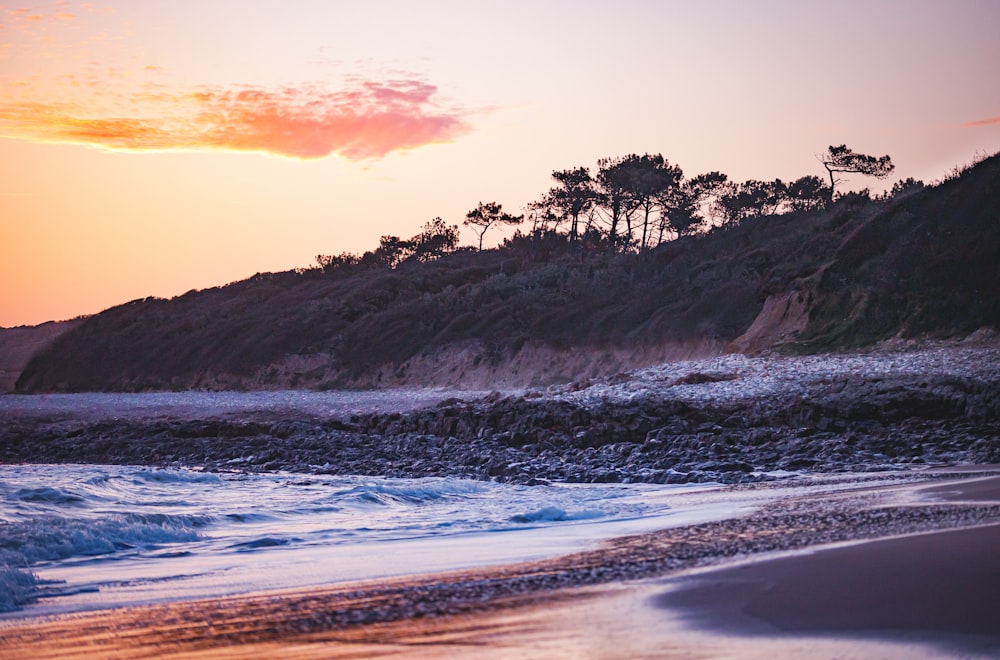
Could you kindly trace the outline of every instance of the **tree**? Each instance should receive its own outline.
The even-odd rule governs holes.
[[[387,236],[380,237],[380,244],[374,253],[379,264],[391,269],[394,268],[407,259],[413,254],[415,246],[413,241],[404,241],[395,236]]]
[[[659,226],[659,237],[658,244],[662,243],[664,234],[668,229],[680,236],[693,233],[703,226],[706,220],[703,211],[707,201],[712,197],[717,196],[724,190],[728,182],[728,176],[718,171],[714,171],[695,176],[668,190],[660,198],[661,214]]]
[[[796,211],[811,211],[823,208],[830,197],[830,192],[821,179],[814,175],[808,175],[789,183],[787,187],[787,193],[788,201],[792,209]]]
[[[916,180],[911,176],[906,179],[902,179],[894,183],[890,191],[886,192],[883,196],[884,199],[890,199],[904,195],[908,195],[922,190],[925,186],[924,181]]]
[[[750,217],[757,217],[776,214],[788,198],[787,186],[779,178],[772,181],[749,180],[737,185],[730,185],[727,191],[718,198],[718,205],[728,223],[737,224],[744,219]]]
[[[350,272],[357,269],[395,268],[404,262],[414,260],[423,262],[432,260],[454,251],[458,245],[459,233],[457,225],[447,226],[440,217],[425,223],[420,233],[407,240],[402,240],[396,236],[386,235],[381,237],[377,248],[358,255],[345,252],[338,255],[317,255],[316,260],[320,268],[326,273],[343,272]]]
[[[557,218],[570,220],[570,241],[575,242],[579,235],[579,217],[593,207],[599,196],[594,185],[594,181],[586,167],[577,168],[551,172],[553,177],[560,185],[549,190],[533,207],[546,212],[542,217],[550,220],[550,214]]]
[[[478,248],[481,252],[484,235],[487,230],[495,224],[516,225],[523,221],[523,215],[515,216],[502,212],[502,205],[495,202],[485,203],[479,202],[478,206],[467,213],[464,222],[466,226],[478,227],[477,233],[479,238]]]
[[[652,155],[646,154],[640,157],[630,156],[623,162],[630,207],[642,211],[642,231],[639,246],[640,251],[646,249],[648,241],[650,221],[654,210],[660,206],[660,202],[669,192],[678,188],[683,176],[681,169],[672,165],[660,154]]]
[[[894,166],[889,155],[878,157],[856,153],[845,145],[838,146],[829,146],[827,153],[819,157],[820,161],[828,171],[830,179],[829,200],[833,202],[835,186],[843,181],[836,178],[835,173],[856,173],[881,179],[890,175],[894,170]]]
[[[412,258],[418,261],[430,261],[455,251],[459,240],[459,231],[457,225],[446,225],[439,216],[424,224],[421,232],[408,241],[413,247]]]
[[[619,225],[623,217],[630,212],[629,205],[629,193],[626,158],[605,158],[598,161],[599,169],[596,178],[598,188],[600,205],[607,211],[610,222],[608,237],[608,249],[612,252],[616,251],[618,240],[617,234]],[[626,241],[626,247],[631,237],[630,235]]]
[[[618,231],[622,220],[626,225],[622,245],[626,250],[633,240],[632,220],[636,211],[642,211],[642,234],[640,240],[640,249],[644,249],[648,240],[650,220],[659,200],[668,189],[677,186],[683,175],[679,167],[670,165],[662,155],[641,155],[631,154],[624,157],[601,159],[598,163],[599,169],[596,179],[601,204],[606,211],[610,221],[609,236],[609,249],[614,251],[619,245]]]
[[[347,271],[360,263],[360,257],[354,254],[344,252],[339,255],[325,255],[321,254],[316,256],[316,261],[318,265],[324,272],[329,273],[340,271]]]

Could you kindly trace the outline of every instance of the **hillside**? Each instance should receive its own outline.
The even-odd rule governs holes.
[[[106,390],[343,387],[442,384],[477,386],[562,382],[662,360],[737,350],[759,350],[781,341],[789,350],[812,351],[862,346],[895,336],[959,336],[985,326],[1000,328],[1000,158],[994,156],[941,185],[881,202],[845,199],[823,211],[793,213],[747,220],[739,225],[672,241],[649,253],[616,255],[571,249],[562,235],[515,239],[502,249],[481,252],[461,251],[430,262],[404,263],[395,268],[330,273],[319,270],[263,274],[222,287],[188,293],[172,300],[142,299],[92,316],[34,356],[16,384],[20,392]]]
[[[17,379],[33,355],[52,342],[56,338],[79,324],[80,320],[58,322],[50,322],[34,326],[22,326],[10,328],[0,328],[0,394],[13,391]]]

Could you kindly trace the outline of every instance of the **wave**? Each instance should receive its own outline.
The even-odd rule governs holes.
[[[365,484],[333,493],[335,498],[367,504],[387,505],[396,504],[416,505],[434,502],[448,498],[459,498],[476,496],[485,492],[487,487],[477,482],[444,479],[425,484]]]
[[[49,487],[42,487],[38,488],[22,488],[13,493],[14,498],[23,502],[57,504],[73,504],[83,502],[84,498],[77,494],[70,491]]]
[[[223,481],[218,475],[207,473],[203,473],[179,470],[153,470],[141,470],[131,475],[135,478],[146,482],[159,483],[222,483]]]
[[[579,521],[600,518],[606,515],[604,512],[597,510],[586,510],[577,512],[569,513],[557,507],[549,506],[530,513],[520,514],[515,515],[510,518],[510,522],[519,523],[550,522]]]
[[[20,608],[25,605],[35,601],[39,592],[38,586],[39,582],[36,576],[27,569],[23,556],[9,551],[0,551],[0,612],[12,611]]]
[[[225,514],[225,519],[239,523],[248,523],[263,522],[275,520],[276,516],[257,512],[251,513],[236,512]]]
[[[291,541],[288,539],[269,537],[263,537],[251,541],[243,542],[234,544],[230,547],[240,552],[245,552],[263,548],[268,548],[288,545]]]
[[[155,546],[163,543],[188,542],[201,539],[196,529],[207,524],[211,519],[205,516],[170,516],[163,514],[119,514],[96,520],[69,518],[58,516],[41,516],[30,520],[0,525],[0,549],[18,553],[29,563],[57,560],[77,556],[97,556],[142,546]]]

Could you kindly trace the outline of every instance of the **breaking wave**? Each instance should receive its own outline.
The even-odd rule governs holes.
[[[170,516],[162,514],[127,514],[111,516],[105,519],[95,520],[47,516],[5,525],[0,536],[0,548],[17,553],[30,563],[63,559],[76,556],[96,556],[139,547],[153,547],[161,544],[199,540],[197,528],[205,526],[210,520],[199,516]]]
[[[61,465],[0,466],[0,611],[18,609],[45,595],[47,607],[58,596],[123,587],[162,577],[226,573],[255,560],[279,565],[298,549],[307,554],[334,547],[352,547],[351,553],[379,562],[397,546],[383,543],[484,533],[515,533],[518,529],[563,525],[582,525],[594,520],[631,520],[666,508],[643,500],[641,486],[603,485],[524,486],[450,478],[401,479],[293,474],[214,474],[178,469],[154,469],[129,466]],[[59,588],[48,586],[50,577],[67,583]]]
[[[16,553],[0,551],[0,612],[12,611],[20,608],[36,599],[38,592],[38,579],[27,567],[25,559]]]

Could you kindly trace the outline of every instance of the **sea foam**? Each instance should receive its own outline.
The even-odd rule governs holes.
[[[0,550],[7,557],[0,565],[0,606],[8,610],[31,604],[31,612],[48,611],[88,600],[83,594],[99,592],[102,604],[147,596],[154,591],[170,597],[215,594],[217,588],[234,591],[365,578],[533,558],[550,552],[544,542],[546,528],[560,528],[560,548],[578,548],[578,539],[601,538],[610,533],[598,527],[659,517],[670,507],[648,495],[661,490],[642,485],[602,484],[528,486],[440,477],[413,479],[330,475],[206,473],[192,470],[100,465],[0,465]]]

